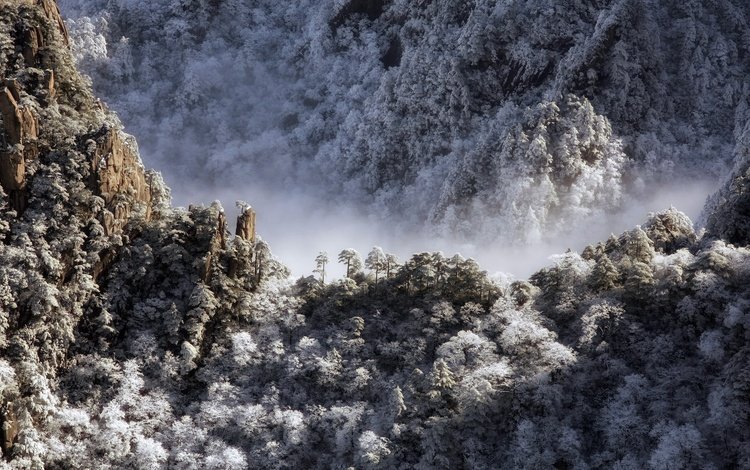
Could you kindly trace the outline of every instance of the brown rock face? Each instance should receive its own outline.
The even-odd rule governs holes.
[[[244,208],[240,215],[237,217],[236,234],[237,238],[251,243],[235,243],[233,253],[229,260],[227,273],[229,277],[235,279],[240,275],[246,275],[254,269],[256,278],[258,277],[258,271],[252,265],[258,263],[258,257],[255,249],[256,235],[255,231],[256,221],[256,212],[249,206]]]
[[[221,250],[225,250],[227,247],[227,224],[226,217],[224,212],[220,212],[218,218],[217,230],[215,236],[216,244],[217,242]]]
[[[56,1],[54,0],[38,0],[37,4],[42,7],[46,17],[51,21],[56,24],[64,40],[65,45],[69,47],[69,36],[67,28],[62,18],[62,16]]]
[[[16,417],[9,407],[5,406],[0,411],[0,448],[2,449],[3,453],[7,455],[13,448],[19,430],[18,427],[18,423]]]
[[[244,210],[244,212],[238,216],[236,230],[236,235],[244,240],[254,242],[255,240],[255,235],[256,213],[252,208],[249,207]]]
[[[102,197],[105,202],[106,209],[100,218],[107,234],[119,233],[131,216],[133,202],[143,204],[146,210],[146,219],[150,218],[151,191],[146,179],[145,172],[135,152],[124,143],[119,131],[104,127],[100,131],[90,136],[84,143],[90,158],[91,170],[90,186],[96,194]]]
[[[26,159],[36,157],[36,141],[38,137],[38,122],[31,109],[19,105],[20,95],[19,85],[16,80],[5,80],[5,86],[0,93],[0,115],[2,115],[4,132],[3,136],[4,142],[0,149],[0,184],[8,195],[10,200],[10,206],[20,214],[26,208],[26,183],[25,179]]]
[[[37,62],[37,57],[40,49],[48,45],[41,28],[33,27],[22,32],[21,39],[21,47],[24,60],[27,66],[35,66]],[[34,4],[40,8],[48,20],[54,24],[61,35],[65,45],[69,47],[69,36],[68,31],[56,2],[56,0],[20,0],[20,3]]]
[[[216,231],[212,237],[207,255],[203,264],[200,275],[203,282],[209,282],[210,277],[214,261],[219,258],[221,250],[225,250],[227,247],[227,224],[226,217],[223,211],[219,212],[217,220]]]
[[[5,87],[7,88],[16,102],[20,101],[20,92],[19,94],[20,85],[17,79],[13,78],[14,79],[6,79],[4,82]]]
[[[136,155],[123,141],[118,131],[104,127],[87,142],[88,147],[93,150],[91,157],[91,168],[96,180],[96,188],[109,205],[118,194],[127,194],[131,196],[137,201],[145,203],[150,202],[150,192],[146,182],[145,173]]]
[[[6,145],[13,145],[22,144],[28,140],[36,140],[38,136],[38,126],[37,121],[31,110],[18,105],[19,92],[15,81],[5,81],[11,87],[6,86],[0,93],[0,114],[2,114],[6,140]]]
[[[42,32],[39,28],[34,27],[24,31],[22,38],[22,52],[26,66],[35,66],[37,57],[40,49],[46,44]]]
[[[25,172],[25,158],[23,152],[16,147],[12,147],[10,150],[0,151],[0,184],[8,196],[10,207],[20,214],[26,207],[27,202]]]
[[[53,100],[56,94],[55,83],[55,78],[54,71],[50,69],[45,70],[44,79],[45,90],[48,96],[48,100]]]

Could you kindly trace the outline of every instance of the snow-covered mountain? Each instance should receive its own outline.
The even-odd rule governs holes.
[[[695,2],[652,0],[427,1],[329,0],[312,2],[110,1],[63,0],[80,66],[92,76],[95,89],[137,135],[149,163],[167,172],[177,187],[187,183],[194,196],[212,188],[241,187],[251,178],[323,199],[344,200],[390,224],[471,241],[534,242],[549,239],[649,198],[651,184],[670,185],[676,180],[719,180],[732,165],[733,132],[746,122],[749,68],[748,3],[742,0]]]
[[[724,1],[710,4],[584,3],[535,10],[528,4],[464,8],[457,4],[357,1],[281,7],[275,4],[172,2],[169,7],[133,2],[62,4],[70,13],[85,6],[109,14],[65,25],[53,0],[0,2],[0,443],[0,469],[509,468],[744,468],[750,466],[750,200],[750,143],[740,91],[742,9]],[[220,204],[174,208],[161,175],[142,166],[137,144],[78,71],[71,51],[133,121],[153,151],[166,151],[180,141],[147,126],[183,133],[186,151],[258,144],[262,120],[280,118],[272,113],[255,115],[222,93],[184,95],[188,81],[163,79],[150,89],[133,77],[180,77],[182,72],[168,67],[170,51],[201,71],[221,71],[228,84],[242,76],[240,69],[204,67],[209,57],[193,49],[211,39],[218,58],[236,59],[232,41],[255,36],[280,42],[248,42],[252,63],[276,64],[263,106],[275,106],[271,83],[277,80],[284,104],[325,72],[348,81],[347,74],[330,66],[373,48],[381,65],[362,55],[362,103],[312,94],[268,143],[289,142],[278,168],[260,163],[258,152],[247,152],[243,168],[260,173],[216,172],[216,178],[278,182],[276,170],[297,168],[288,181],[299,182],[305,172],[338,172],[324,182],[355,197],[375,194],[384,205],[400,191],[404,205],[421,184],[447,195],[422,215],[434,220],[478,221],[470,212],[484,210],[531,230],[528,220],[503,215],[503,190],[519,196],[517,206],[535,214],[538,230],[629,199],[630,187],[653,191],[661,179],[732,167],[725,184],[707,203],[705,230],[696,233],[689,218],[673,208],[650,216],[641,225],[577,252],[560,255],[526,281],[498,282],[471,259],[426,252],[402,261],[376,248],[364,260],[346,248],[338,256],[348,275],[332,282],[325,276],[336,259],[320,254],[316,276],[293,280],[255,232],[255,213],[242,205],[233,237]],[[439,84],[403,65],[421,48],[423,72],[462,52],[463,43],[493,59],[455,66],[496,78],[476,81],[456,103],[487,101],[488,113],[472,108],[452,125],[445,124]],[[725,51],[727,59],[703,64],[694,48],[695,70],[713,70],[702,96],[673,85],[697,86],[699,73],[687,74],[689,61],[644,59],[680,50],[688,40]],[[619,95],[605,51],[633,52],[638,46],[643,68]],[[463,152],[425,154],[421,150],[440,142],[440,128],[467,134]],[[81,54],[106,44],[91,26],[110,33],[130,31],[111,58]],[[589,96],[564,81],[580,63],[590,64],[585,86],[605,91]],[[188,173],[214,164],[189,153],[164,153],[160,161],[180,155]],[[421,85],[421,111],[395,104],[410,98],[396,87]],[[237,24],[244,13],[262,19],[237,36],[213,25]],[[434,189],[426,175],[445,162],[445,185]],[[399,125],[385,117],[399,109],[413,113]],[[221,103],[201,102],[211,96],[235,112],[219,123]],[[128,41],[140,41],[152,52],[139,54]],[[298,58],[282,46],[299,39]],[[401,154],[364,145],[378,140]],[[632,118],[657,87],[642,118]],[[599,110],[618,96],[624,107]],[[249,93],[262,93],[249,83],[236,82]],[[108,82],[101,78],[118,70],[127,72]],[[290,37],[273,33],[297,24]],[[510,76],[502,63],[519,60]],[[524,29],[502,19],[526,19]],[[325,53],[339,40],[339,56]],[[466,183],[477,192],[451,191]],[[300,131],[329,127],[331,134]],[[388,43],[376,31],[393,31]]]

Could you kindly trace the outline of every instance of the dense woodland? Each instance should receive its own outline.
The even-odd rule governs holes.
[[[527,280],[501,282],[487,275],[476,260],[439,253],[420,253],[402,261],[376,247],[363,258],[351,249],[309,260],[313,276],[290,280],[288,270],[271,254],[272,240],[229,234],[225,212],[219,204],[174,209],[160,175],[136,164],[121,167],[116,155],[137,155],[136,143],[122,133],[119,119],[94,97],[89,80],[78,73],[63,28],[49,2],[0,3],[0,63],[14,107],[2,107],[2,185],[0,218],[0,468],[185,468],[229,469],[260,468],[588,468],[750,468],[750,199],[750,124],[735,128],[732,175],[706,207],[706,226],[696,233],[693,223],[675,208],[651,215],[640,226],[579,250],[563,254]],[[574,135],[569,121],[599,122],[605,136],[609,127],[582,98],[566,97],[564,124],[545,137]],[[344,32],[361,2],[336,2],[340,16],[325,19]],[[434,2],[422,2],[426,18],[472,14]],[[7,179],[9,155],[23,155],[22,184]],[[409,6],[395,1],[387,9],[359,12],[360,24]],[[11,146],[12,131],[30,115],[36,125]],[[326,268],[340,261],[348,271],[342,280],[326,277]],[[110,152],[101,158],[102,136],[109,136]],[[129,183],[141,176],[147,184],[145,193]],[[549,103],[532,108],[543,114],[557,106]]]
[[[746,0],[375,0],[235,1],[60,0],[64,13],[68,16],[75,55],[101,97],[117,110],[155,166],[195,194],[254,185],[282,186],[317,200],[345,201],[388,224],[480,242],[525,243],[554,238],[597,216],[628,209],[660,187],[691,178],[718,180],[733,164],[733,148],[748,118],[750,63],[749,9]]]

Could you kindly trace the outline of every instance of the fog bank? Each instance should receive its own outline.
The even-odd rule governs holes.
[[[473,258],[489,273],[522,280],[539,269],[550,264],[550,257],[570,249],[580,253],[586,245],[603,241],[612,233],[618,235],[646,221],[649,213],[662,211],[674,207],[685,213],[694,221],[698,220],[707,196],[718,188],[718,182],[705,180],[686,180],[671,186],[664,186],[630,201],[625,210],[604,216],[593,217],[573,227],[571,231],[534,244],[509,245],[501,242],[479,243],[464,239],[439,237],[430,234],[430,225],[407,228],[395,221],[388,223],[368,214],[367,209],[339,200],[320,200],[320,195],[282,187],[267,187],[261,184],[237,188],[216,188],[197,193],[186,185],[173,184],[174,204],[184,206],[196,203],[206,204],[218,199],[232,219],[238,214],[234,203],[239,200],[249,201],[257,212],[257,228],[259,236],[269,242],[274,255],[290,268],[294,277],[310,275],[315,266],[314,259],[320,251],[328,252],[331,262],[327,269],[330,279],[343,276],[344,267],[336,262],[337,253],[346,248],[355,248],[364,258],[373,246],[379,246],[403,260],[418,252],[440,251],[449,256],[456,253]]]

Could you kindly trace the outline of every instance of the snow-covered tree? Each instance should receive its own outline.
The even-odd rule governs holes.
[[[316,267],[314,272],[319,274],[321,283],[325,284],[325,278],[326,272],[325,267],[329,261],[327,252],[320,252],[315,259]]]
[[[374,272],[375,276],[375,282],[378,283],[378,277],[380,272],[384,271],[388,271],[388,262],[387,257],[385,253],[382,248],[375,246],[370,252],[365,260],[365,267],[370,270]]]
[[[362,270],[362,260],[359,254],[356,250],[352,249],[345,249],[339,253],[338,258],[339,262],[346,266],[346,277],[351,278]]]

